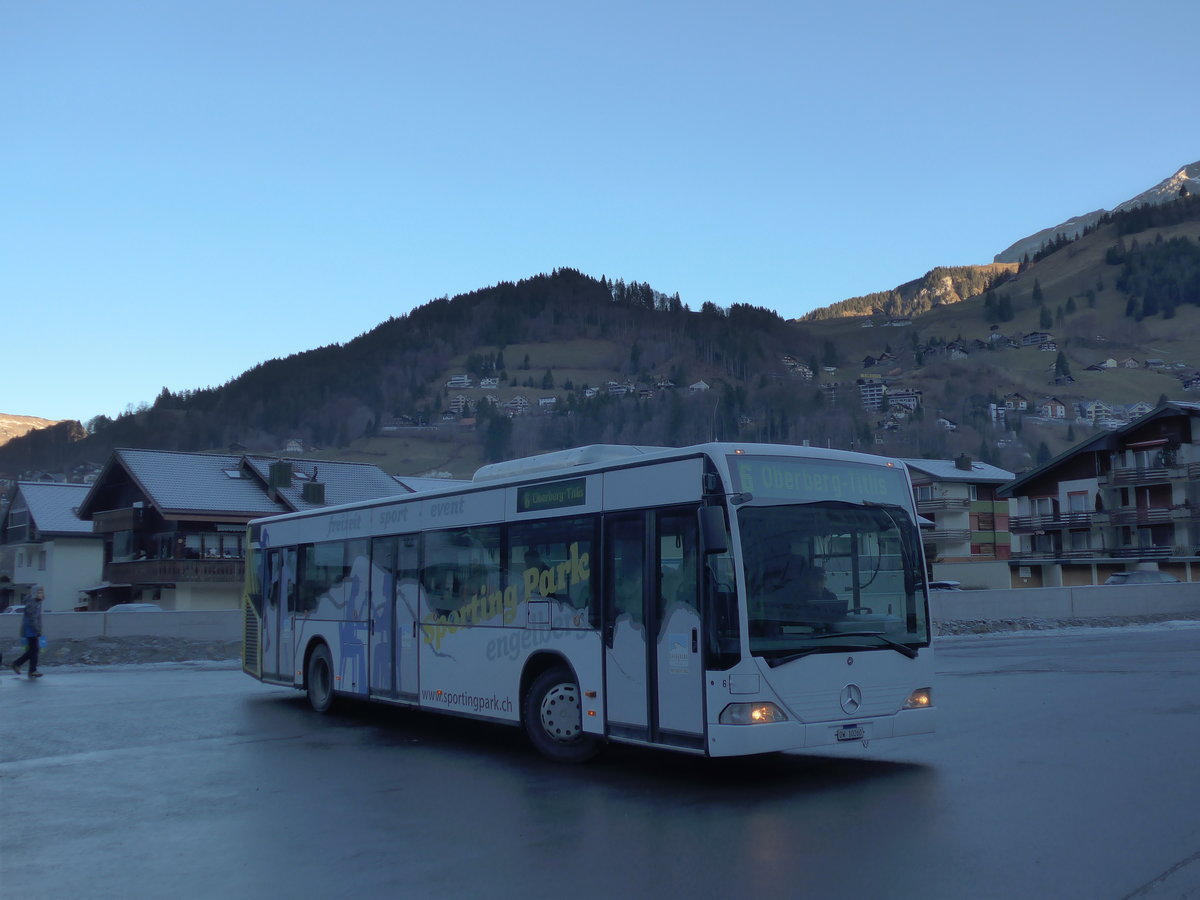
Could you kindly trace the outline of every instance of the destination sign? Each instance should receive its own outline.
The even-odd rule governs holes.
[[[898,466],[893,468],[875,467],[856,463],[827,460],[797,459],[737,455],[729,458],[737,490],[749,493],[757,498],[786,499],[808,502],[823,500],[861,501],[909,506],[912,500],[904,470]]]
[[[585,478],[580,478],[567,481],[561,481],[549,484],[518,488],[517,499],[517,512],[539,511],[584,505],[586,501]]]

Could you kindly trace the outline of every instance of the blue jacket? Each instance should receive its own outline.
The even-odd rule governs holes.
[[[27,638],[40,636],[42,632],[42,603],[31,598],[25,605],[23,612],[22,635]]]

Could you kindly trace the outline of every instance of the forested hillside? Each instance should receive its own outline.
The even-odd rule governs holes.
[[[81,462],[101,463],[115,447],[274,453],[287,452],[370,461],[400,475],[439,471],[467,477],[480,463],[594,442],[682,445],[711,439],[803,443],[912,456],[972,455],[1017,471],[1087,436],[1092,425],[1075,422],[1078,404],[1095,401],[1113,409],[1163,399],[1200,399],[1200,218],[1200,200],[1185,196],[1173,204],[1108,215],[1076,240],[1056,239],[1019,265],[936,269],[897,290],[859,299],[873,312],[850,314],[852,300],[794,322],[752,305],[690,307],[644,283],[596,279],[569,268],[425,304],[348,342],[265,362],[219,387],[176,393],[164,389],[153,404],[110,420],[104,417],[36,431],[0,447],[0,472],[68,471]],[[1014,393],[1035,404],[1052,396],[1072,411],[1068,418],[1051,423],[1033,414],[1003,417],[996,410]],[[889,405],[904,396],[912,409]]]

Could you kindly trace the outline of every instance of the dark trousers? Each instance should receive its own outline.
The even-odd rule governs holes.
[[[27,648],[26,652],[13,662],[13,667],[18,668],[28,660],[30,664],[29,671],[33,672],[37,671],[40,649],[40,637],[26,637]]]

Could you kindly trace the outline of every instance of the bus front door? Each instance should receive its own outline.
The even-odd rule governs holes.
[[[703,750],[703,676],[700,651],[700,622],[697,583],[697,525],[693,509],[649,514],[626,514],[611,516],[606,523],[605,566],[606,723],[611,737]]]

